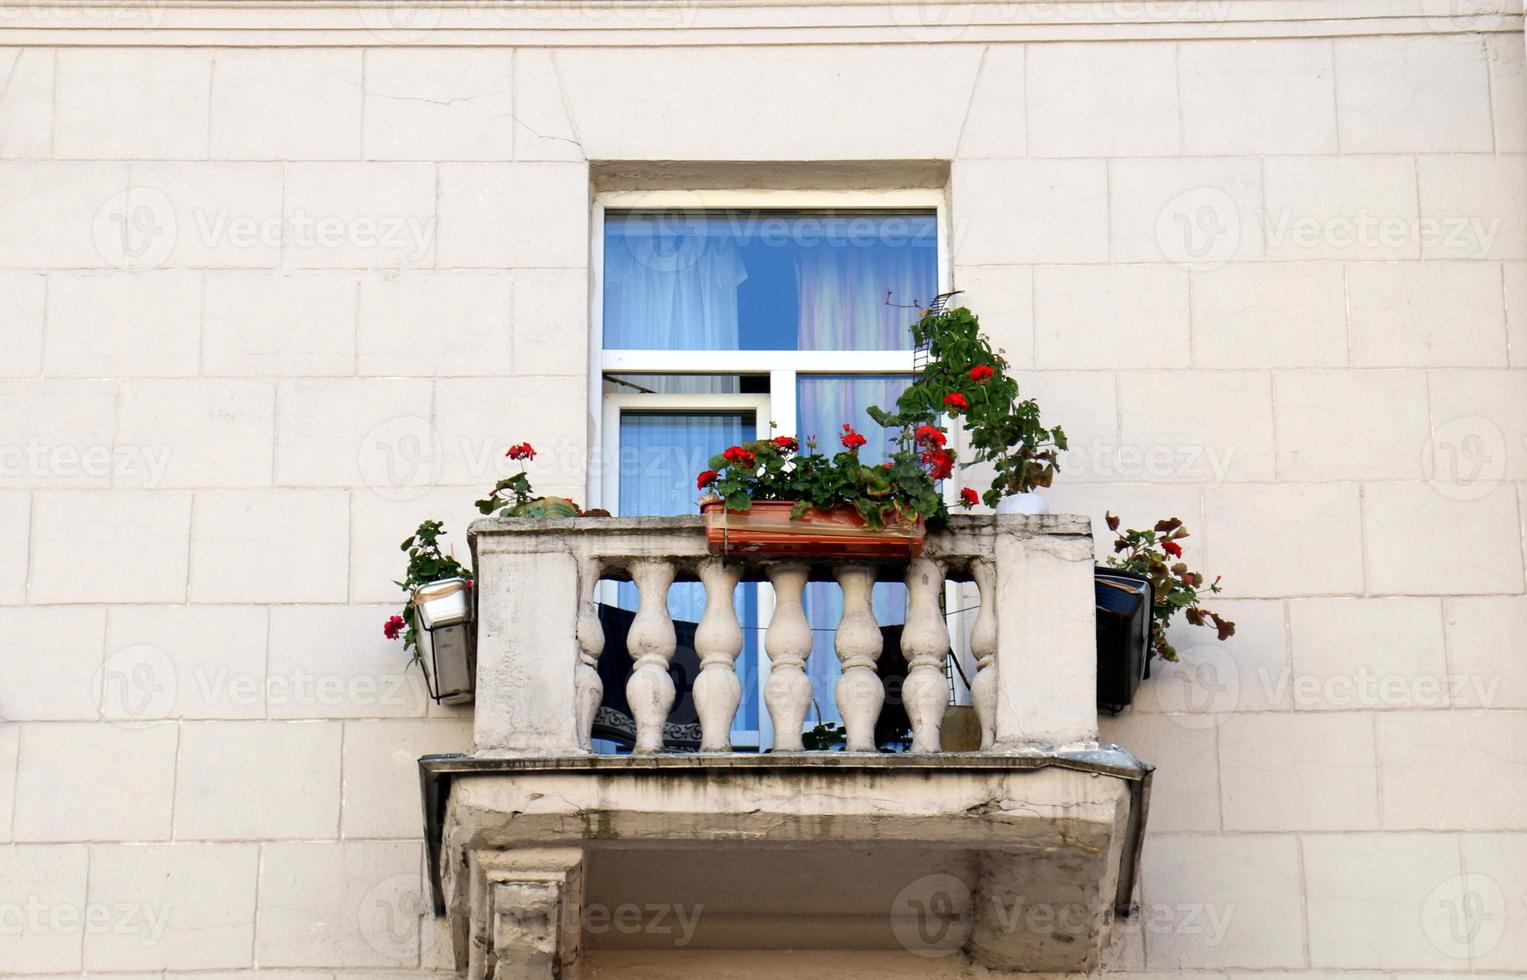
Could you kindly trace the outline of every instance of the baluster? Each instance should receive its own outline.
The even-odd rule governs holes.
[[[730,750],[730,730],[741,699],[741,685],[735,671],[735,660],[743,645],[743,634],[734,608],[734,593],[743,572],[739,566],[715,557],[702,563],[699,574],[706,591],[705,609],[696,631],[695,644],[701,659],[701,669],[692,689],[702,730],[701,752],[726,752]]]
[[[636,664],[626,686],[627,699],[637,728],[635,752],[653,753],[662,751],[664,725],[675,700],[677,690],[669,673],[669,663],[676,649],[675,629],[667,607],[668,591],[676,575],[673,566],[667,561],[646,560],[635,563],[629,570],[639,592],[639,606],[628,632],[628,649]]]
[[[908,593],[908,613],[902,636],[902,649],[908,663],[908,674],[902,689],[903,699],[913,730],[912,752],[937,752],[940,748],[940,731],[944,713],[948,703],[948,685],[942,667],[949,650],[949,636],[939,604],[944,582],[942,571],[936,563],[928,559],[915,559],[910,563],[906,578]]]
[[[575,671],[575,706],[579,747],[588,752],[592,751],[592,728],[595,715],[602,701],[604,690],[597,669],[597,664],[604,647],[604,636],[599,617],[595,594],[602,569],[598,561],[585,561],[579,567],[580,587],[579,608],[576,629],[576,636],[580,651]]]
[[[774,728],[774,751],[803,751],[802,729],[812,698],[812,687],[804,668],[812,649],[812,634],[802,606],[802,593],[807,580],[807,567],[799,562],[770,565],[768,574],[775,593],[775,609],[765,636],[765,649],[771,664],[771,673],[765,687],[765,700]]]
[[[970,633],[970,648],[977,661],[976,674],[971,686],[972,700],[981,730],[981,747],[983,751],[990,750],[994,744],[997,701],[997,686],[995,664],[997,648],[996,579],[995,566],[989,560],[977,559],[971,563],[971,574],[979,593],[979,609]]]
[[[836,686],[836,701],[846,729],[846,750],[851,751],[875,752],[874,727],[884,701],[884,687],[876,672],[876,662],[882,651],[883,639],[874,615],[871,600],[875,576],[873,570],[864,565],[841,565],[834,572],[843,594],[843,614],[835,636],[835,650],[843,668]]]

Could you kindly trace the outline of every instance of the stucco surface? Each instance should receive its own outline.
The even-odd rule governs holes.
[[[381,5],[8,4],[0,7],[0,556],[0,971],[11,977],[431,977],[450,963],[445,930],[426,912],[416,757],[471,746],[472,711],[433,706],[380,625],[396,609],[399,541],[426,515],[444,519],[461,555],[474,497],[503,473],[506,442],[533,441],[537,489],[582,498],[595,473],[588,433],[591,162],[776,162],[811,183],[811,161],[881,161],[877,181],[947,169],[953,279],[1071,443],[1051,509],[1087,515],[1106,550],[1105,510],[1134,526],[1175,514],[1191,525],[1187,559],[1226,581],[1218,608],[1240,625],[1228,644],[1180,631],[1181,664],[1161,666],[1129,713],[1100,721],[1102,734],[1158,765],[1136,921],[1105,962],[1130,976],[1430,976],[1527,974],[1527,162],[1527,83],[1519,6],[1367,0],[1230,0],[1217,4],[562,4],[544,15],[473,3],[392,20]],[[595,949],[588,962],[600,977],[981,976],[955,956]]]

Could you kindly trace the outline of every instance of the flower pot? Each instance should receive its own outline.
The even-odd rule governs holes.
[[[538,497],[499,512],[500,516],[530,518],[564,518],[581,516],[581,511],[571,499],[563,497]]]
[[[996,514],[1043,514],[1049,511],[1048,504],[1044,497],[1037,493],[1031,492],[1004,495],[1000,500],[995,509]]]
[[[471,584],[466,579],[455,577],[428,583],[415,590],[412,601],[416,617],[418,652],[430,695],[438,704],[464,704],[474,701],[476,665],[475,632]]]
[[[720,500],[702,502],[701,510],[705,518],[708,548],[712,554],[738,554],[764,557],[827,556],[875,558],[915,557],[921,555],[925,528],[922,520],[894,524],[877,531],[868,527],[862,516],[853,507],[841,506],[827,511],[811,508],[798,519],[791,518],[794,501],[754,501],[748,511],[728,511]]]

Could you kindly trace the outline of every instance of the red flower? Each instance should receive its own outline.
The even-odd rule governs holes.
[[[522,443],[510,446],[506,453],[507,458],[517,460],[533,460],[536,454],[536,452],[528,442]]]
[[[716,471],[707,469],[698,474],[696,483],[697,489],[702,489],[714,482],[719,475]]]
[[[798,442],[796,438],[792,436],[775,437],[772,441],[774,445],[787,452],[795,452],[798,448]]]
[[[930,467],[929,476],[936,480],[948,478],[952,475],[954,463],[954,454],[944,449],[927,449],[920,456],[920,461]]]
[[[943,431],[931,425],[925,424],[915,428],[914,437],[917,442],[940,448],[946,444],[946,436]]]
[[[840,440],[846,449],[855,450],[867,444],[867,438],[854,430],[850,424],[843,425],[843,434]]]
[[[393,615],[386,620],[383,631],[385,639],[392,640],[398,639],[404,628],[405,622],[402,616],[398,615]]]
[[[969,409],[969,402],[963,394],[956,392],[944,396],[943,404],[956,412]]]
[[[1162,546],[1166,553],[1174,557],[1181,557],[1182,553],[1182,547],[1173,541],[1165,541]]]
[[[972,488],[967,487],[960,490],[960,498],[961,504],[968,507],[973,506],[980,502],[980,498],[977,492]]]
[[[994,369],[986,365],[977,365],[972,367],[969,373],[970,379],[975,382],[983,382],[991,378],[994,374]]]
[[[739,446],[733,446],[724,451],[723,457],[731,463],[738,465],[745,469],[752,469],[756,463],[755,455]]]

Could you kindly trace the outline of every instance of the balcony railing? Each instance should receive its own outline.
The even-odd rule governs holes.
[[[798,752],[813,691],[806,670],[813,639],[801,602],[807,581],[837,581],[843,589],[843,612],[833,645],[843,668],[835,690],[850,751],[874,751],[873,727],[886,695],[875,665],[882,642],[869,597],[875,581],[905,581],[908,605],[901,645],[909,668],[901,693],[912,728],[911,752],[937,753],[949,689],[942,669],[951,643],[940,601],[946,582],[973,582],[980,600],[967,642],[977,665],[971,688],[985,752],[1045,751],[1082,746],[1096,739],[1092,548],[1089,521],[1073,515],[1036,516],[957,516],[927,538],[921,556],[897,560],[783,559],[711,555],[700,517],[662,518],[492,519],[475,522],[470,533],[478,578],[478,683],[475,739],[478,755],[567,756],[591,751],[591,727],[603,693],[597,666],[605,645],[595,598],[603,581],[633,581],[641,599],[626,642],[634,663],[625,692],[635,721],[637,753],[661,752],[664,725],[677,694],[668,669],[677,645],[666,597],[675,581],[702,582],[707,599],[694,642],[702,666],[693,691],[705,753],[730,751],[729,735],[742,693],[734,663],[744,643],[732,597],[741,581],[769,582],[774,590],[774,611],[763,639],[769,672],[763,697],[775,731],[774,752]]]

